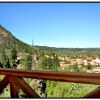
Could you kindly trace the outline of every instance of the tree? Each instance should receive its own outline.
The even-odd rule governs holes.
[[[40,93],[41,97],[46,97],[47,93],[46,95],[46,81],[44,80],[42,80],[38,83],[40,84],[39,89],[40,87]]]
[[[48,70],[53,70],[52,58],[50,57],[49,57],[47,62]]]
[[[16,47],[12,48],[11,53],[11,57],[12,69],[13,67],[16,68],[17,66],[17,62],[16,64],[17,56],[17,52],[15,48]]]
[[[3,66],[1,62],[0,63],[0,68],[3,68]]]
[[[58,70],[58,66],[60,66],[59,60],[57,56],[56,54],[55,56],[54,52],[51,57],[50,55],[47,59],[47,57],[43,57],[42,60],[42,69],[45,70],[53,70],[57,71]]]
[[[4,49],[4,47],[1,52],[1,63],[3,66],[4,68],[5,66],[7,61],[7,57]]]
[[[58,66],[60,66],[59,60],[56,54],[55,56],[54,54],[53,59],[53,70],[56,70],[57,72]]]
[[[45,57],[43,57],[42,60],[42,68],[43,70],[47,70],[47,63],[48,59]]]
[[[16,60],[17,56],[17,52],[15,48],[13,48],[11,52],[12,54],[11,53],[12,59]]]
[[[32,59],[31,52],[28,56],[27,54],[26,61],[26,65],[25,63],[26,69],[31,70],[32,66]]]
[[[10,65],[9,58],[7,58],[7,61],[5,66],[6,68],[10,68],[11,66]]]

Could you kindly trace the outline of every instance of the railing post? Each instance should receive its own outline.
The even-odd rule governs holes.
[[[11,98],[18,98],[18,91],[19,89],[15,82],[15,78],[13,77],[9,77],[10,86],[10,90]]]

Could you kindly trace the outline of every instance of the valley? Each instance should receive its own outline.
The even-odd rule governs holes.
[[[18,39],[10,32],[7,29],[0,25],[0,67],[3,68],[19,69],[28,70],[38,70],[53,71],[76,72],[95,73],[100,73],[100,48],[63,48],[49,47],[43,46],[29,45]],[[97,87],[99,86],[97,85],[84,84],[76,83],[72,83],[66,82],[68,83],[62,82],[49,81],[43,80],[29,79],[25,79],[38,94],[42,97],[47,97],[45,98],[54,97],[60,98],[65,97],[63,98],[70,97],[68,98],[77,97],[75,98],[81,97],[85,95]],[[7,86],[3,93],[2,92],[1,97],[9,97],[9,86]],[[46,86],[44,90],[42,88],[44,87],[41,85],[39,84],[45,84]],[[21,98],[23,94],[24,95],[22,91],[20,89],[20,92]],[[1,75],[0,80],[4,77],[2,76]]]

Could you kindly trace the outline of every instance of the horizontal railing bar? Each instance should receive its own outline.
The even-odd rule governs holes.
[[[0,68],[0,74],[2,75],[6,75],[19,77],[28,78],[33,78],[37,79],[52,80],[56,81],[71,82],[81,83],[90,84],[100,84],[100,73],[92,73],[78,72],[68,72],[54,71],[48,71],[34,70],[27,70],[13,69],[8,69]]]

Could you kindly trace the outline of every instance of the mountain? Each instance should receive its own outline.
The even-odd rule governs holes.
[[[1,25],[0,26],[0,48],[5,47],[3,48],[10,49],[14,47],[19,51],[29,52],[31,50],[31,46],[25,43],[18,39],[13,35],[11,35],[13,34]]]
[[[58,48],[54,47],[40,46],[34,46],[40,49],[39,50],[44,52],[47,53],[47,54],[51,52],[57,54],[59,56],[68,56],[69,55],[70,56],[72,54],[77,54],[75,55],[80,54],[78,55],[82,54],[86,54],[91,55],[95,53],[99,53],[98,54],[100,53],[100,48]]]

